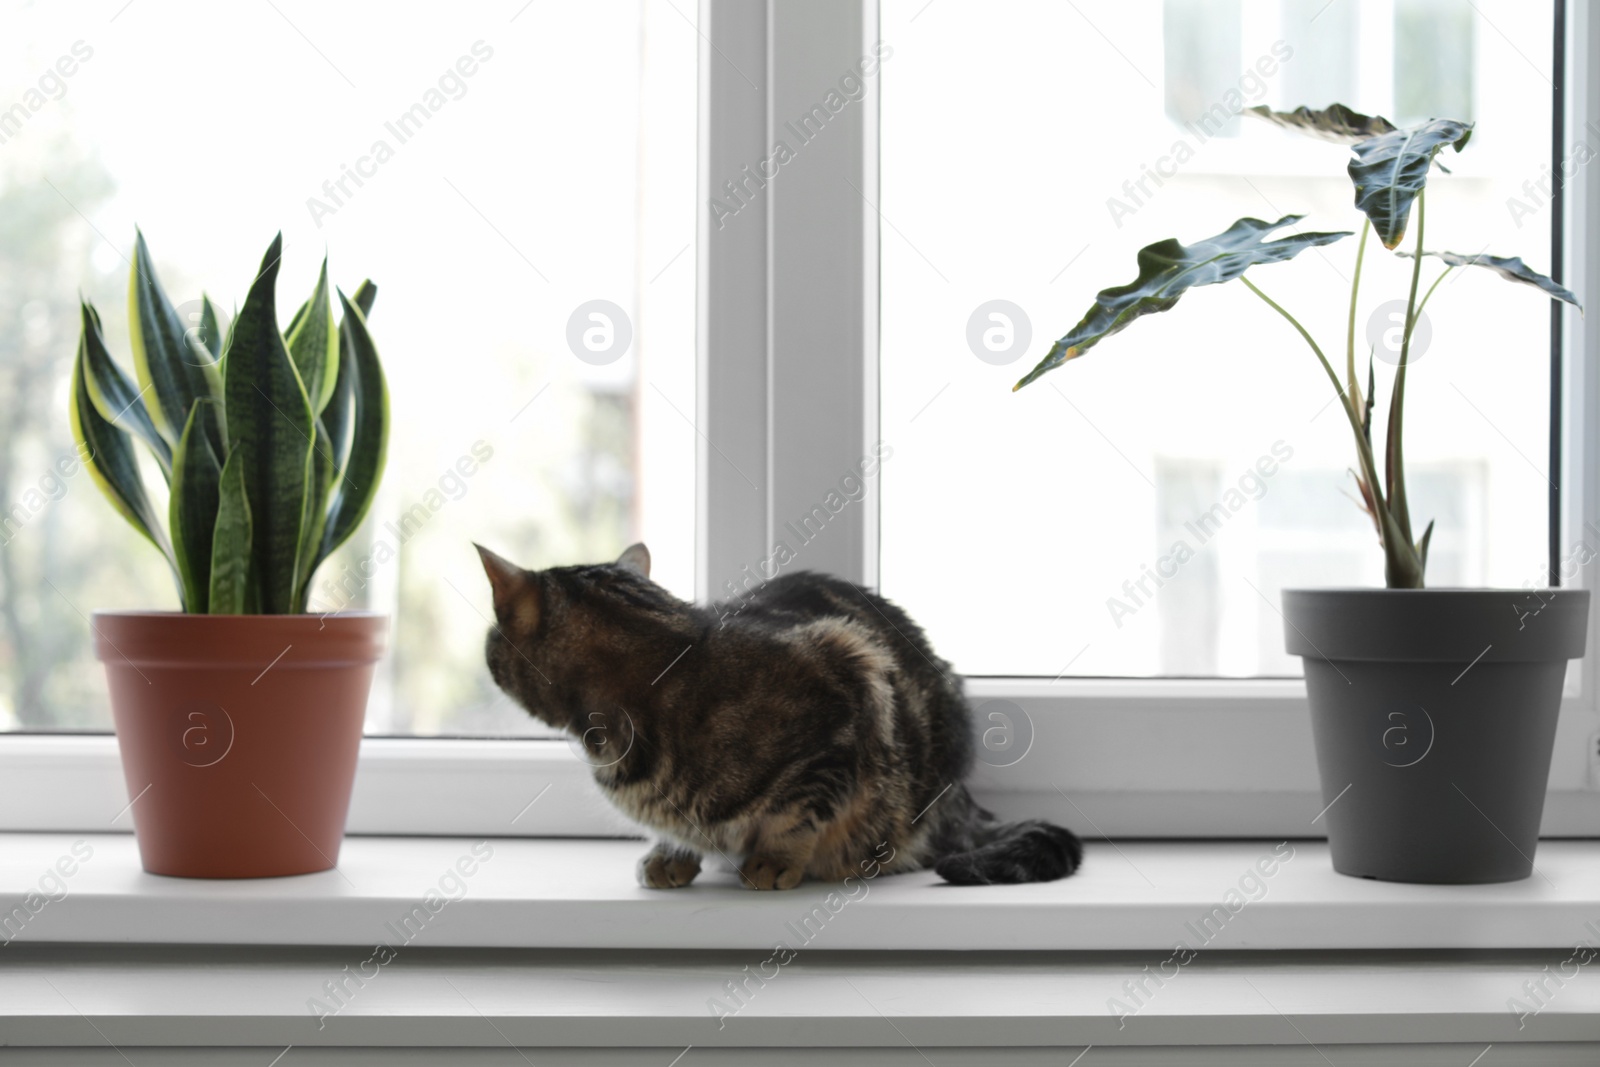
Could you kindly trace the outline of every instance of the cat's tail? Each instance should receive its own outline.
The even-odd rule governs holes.
[[[1081,864],[1082,844],[1071,831],[1042,820],[1027,820],[1008,824],[987,824],[973,827],[979,844],[970,850],[946,855],[935,862],[935,872],[948,882],[959,885],[1002,884],[1052,881],[1071,875]]]

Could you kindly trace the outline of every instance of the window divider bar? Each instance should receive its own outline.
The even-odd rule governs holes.
[[[876,331],[876,57],[870,52],[877,25],[876,5],[865,0],[826,0],[797,4],[704,0],[702,12],[708,31],[702,80],[702,163],[700,395],[702,399],[700,597],[718,599],[754,588],[779,574],[805,569],[834,573],[859,584],[875,581],[878,457],[874,454],[877,402]]]
[[[767,254],[769,197],[739,183],[746,167],[754,167],[766,154],[769,13],[766,5],[740,0],[701,0],[698,281],[697,342],[697,468],[696,597],[702,601],[721,596],[745,565],[757,563],[767,552],[768,422],[767,417],[768,283]]]

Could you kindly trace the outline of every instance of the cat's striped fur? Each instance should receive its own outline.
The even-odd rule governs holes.
[[[679,600],[648,579],[649,552],[636,544],[615,563],[526,571],[480,547],[493,590],[497,622],[487,639],[487,662],[495,682],[537,718],[580,739],[602,790],[622,813],[656,833],[659,842],[640,862],[640,882],[661,889],[690,883],[708,853],[725,856],[751,888],[791,888],[806,877],[827,881],[932,866],[949,881],[965,883],[1048,881],[1073,873],[1081,859],[1080,843],[1069,831],[1040,821],[1000,825],[971,799],[963,783],[973,757],[970,714],[959,680],[904,611],[878,596],[840,579],[807,572],[779,576],[729,605],[700,607]]]

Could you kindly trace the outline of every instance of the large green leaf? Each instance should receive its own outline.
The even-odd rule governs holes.
[[[183,588],[184,609],[191,613],[207,613],[211,583],[213,539],[218,513],[221,466],[210,442],[216,435],[216,402],[209,398],[197,398],[175,452],[169,504],[169,525],[176,562]]]
[[[241,614],[251,610],[256,593],[252,580],[252,520],[244,476],[244,464],[237,450],[227,460],[220,474],[218,507],[212,541],[208,611],[212,614]]]
[[[1387,119],[1381,116],[1368,116],[1335,102],[1326,108],[1316,111],[1303,106],[1288,112],[1275,111],[1264,105],[1247,108],[1246,112],[1276,125],[1331,142],[1348,145],[1377,136],[1395,131],[1396,127]]]
[[[1137,318],[1171,309],[1190,288],[1226,282],[1239,276],[1252,266],[1289,260],[1309,248],[1326,245],[1351,235],[1347,232],[1320,232],[1298,233],[1267,242],[1262,239],[1271,232],[1298,221],[1303,215],[1289,215],[1271,223],[1252,218],[1242,218],[1221,234],[1186,247],[1173,238],[1145,246],[1138,254],[1139,275],[1133,283],[1099,292],[1095,303],[1071,332],[1055,342],[1044,359],[1013,387],[1017,390],[1089,349],[1105,338],[1125,328]]]
[[[150,418],[170,446],[176,444],[194,400],[202,396],[221,396],[220,373],[208,353],[193,350],[186,335],[187,329],[158,282],[143,234],[136,231],[136,244],[129,285],[129,325],[135,369],[140,387],[150,391]]]
[[[132,442],[129,436],[101,416],[91,399],[87,383],[86,341],[80,340],[79,352],[74,364],[71,383],[72,397],[69,407],[69,422],[79,453],[94,482],[116,510],[141,534],[158,547],[172,564],[173,555],[157,513],[146,493]]]
[[[1480,266],[1491,270],[1508,280],[1534,286],[1554,298],[1568,303],[1582,310],[1581,304],[1573,293],[1552,279],[1529,268],[1520,257],[1500,257],[1486,254],[1466,255],[1450,252],[1424,251],[1423,255],[1437,258],[1453,267],[1468,266]],[[1409,257],[1414,253],[1402,251],[1398,255]]]
[[[344,335],[351,373],[352,411],[351,439],[348,458],[335,486],[335,494],[317,560],[321,561],[352,535],[369,510],[381,479],[385,462],[389,422],[389,404],[386,384],[376,348],[361,310],[340,292],[343,317],[341,328]],[[373,290],[368,293],[369,306]]]
[[[173,451],[164,437],[158,432],[144,403],[142,393],[111,357],[104,340],[97,311],[87,303],[80,303],[81,345],[85,356],[86,385],[91,402],[104,420],[136,435],[148,445],[158,461],[164,474],[170,478]]]
[[[274,291],[282,242],[281,233],[268,249],[261,270],[233,324],[226,359],[225,390],[230,464],[239,455],[252,521],[253,578],[259,587],[261,610],[271,615],[295,612],[301,531],[310,494],[314,451],[315,414],[278,327]]]
[[[1355,202],[1372,223],[1385,248],[1394,250],[1404,238],[1412,204],[1425,187],[1431,163],[1442,148],[1450,144],[1458,152],[1464,148],[1472,134],[1472,124],[1449,119],[1436,119],[1358,142],[1352,146],[1353,157],[1347,170],[1355,188]]]
[[[286,334],[287,344],[315,412],[320,413],[326,406],[334,391],[340,351],[337,326],[334,318],[328,283],[327,261],[325,256],[314,293],[297,313]]]

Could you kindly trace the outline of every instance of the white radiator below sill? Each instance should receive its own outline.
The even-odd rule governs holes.
[[[1140,998],[1128,991],[1156,957],[1138,953],[905,953],[803,952],[758,981],[745,976],[760,967],[766,952],[604,952],[409,948],[359,981],[365,949],[17,946],[0,951],[0,1063],[184,1065],[451,1064],[701,1067],[708,1064],[894,1064],[900,1067],[1008,1064],[1104,1065],[1428,1065],[1453,1067],[1600,1063],[1600,979],[1585,975],[1551,991],[1540,1012],[1519,1018],[1506,1002],[1553,957],[1548,954],[1202,953],[1160,986],[1147,980]]]
[[[1081,872],[1061,882],[1021,886],[951,887],[929,872],[861,879],[841,886],[807,883],[789,892],[762,893],[741,889],[726,869],[709,869],[689,888],[656,892],[638,888],[633,871],[644,842],[582,839],[349,837],[336,870],[286,879],[210,881],[155,877],[140,870],[134,837],[126,834],[0,833],[0,942],[89,944],[278,945],[370,947],[680,950],[770,950],[778,941],[812,950],[1146,951],[1157,964],[1181,942],[1190,950],[1550,950],[1553,964],[1582,939],[1600,945],[1600,841],[1542,841],[1533,878],[1502,885],[1448,887],[1392,884],[1344,877],[1332,871],[1325,842],[1090,842]]]

